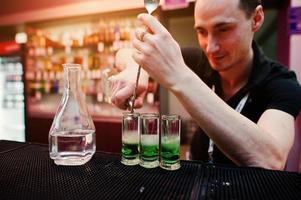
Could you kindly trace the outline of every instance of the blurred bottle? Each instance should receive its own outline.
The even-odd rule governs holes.
[[[46,71],[44,71],[43,74],[42,78],[43,82],[42,80],[44,92],[45,94],[49,94],[51,90],[51,81],[49,75],[50,74]]]
[[[111,91],[108,79],[110,75],[111,70],[110,68],[106,68],[102,70],[101,75],[101,82],[102,94],[102,98],[103,102],[110,103],[111,103]],[[99,96],[98,98],[100,98]]]
[[[36,101],[40,101],[42,98],[42,86],[41,82],[42,76],[41,71],[37,71],[36,75],[35,84],[35,97],[34,97]]]

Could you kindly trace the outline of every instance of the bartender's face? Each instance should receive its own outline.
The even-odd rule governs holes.
[[[243,59],[250,59],[251,45],[255,29],[252,26],[253,15],[248,19],[245,12],[239,8],[239,0],[197,0],[195,7],[195,28],[197,32],[199,43],[206,55],[212,68],[218,71],[223,71],[235,66],[239,66],[239,63],[243,63]]]

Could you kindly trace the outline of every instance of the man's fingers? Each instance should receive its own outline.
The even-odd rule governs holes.
[[[137,98],[136,99],[134,104],[134,108],[141,108],[143,105],[143,98],[139,97]]]
[[[136,97],[138,98],[136,98],[134,107],[137,108],[141,108],[143,106],[144,98],[147,92],[146,90],[142,90],[144,91]]]
[[[126,86],[126,87],[120,89],[115,93],[114,98],[114,104],[120,108],[124,109],[126,104],[127,104],[127,100],[132,96],[134,88],[130,86]]]
[[[143,29],[142,28],[138,28],[135,32],[135,36],[138,40],[143,41],[144,36],[147,32]]]
[[[130,86],[127,86],[123,88],[120,88],[115,92],[113,97],[112,98],[112,102],[118,107],[122,109],[127,109],[128,100],[132,97],[134,88]],[[141,108],[143,105],[143,103],[146,92],[147,91],[140,87],[140,91],[143,90],[143,92],[138,95],[135,100],[134,108]]]
[[[140,14],[136,17],[140,20],[149,28],[152,33],[156,34],[164,32],[168,32],[166,28],[154,17],[148,14],[142,13],[144,14]]]

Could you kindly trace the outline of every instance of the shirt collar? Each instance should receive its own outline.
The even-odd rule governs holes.
[[[249,89],[253,88],[253,87],[258,85],[267,77],[271,70],[271,68],[269,64],[268,63],[268,59],[260,48],[256,43],[254,40],[252,43],[253,54],[254,52],[253,64],[252,69],[248,82],[245,87],[246,87]]]

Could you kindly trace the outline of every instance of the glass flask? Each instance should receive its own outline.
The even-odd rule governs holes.
[[[54,118],[49,134],[49,144],[50,158],[58,165],[81,165],[89,161],[95,152],[96,148],[95,131],[95,127],[86,105],[84,96],[81,90],[80,78],[81,74],[80,71],[81,65],[69,63],[67,64],[63,64],[64,70],[64,89],[61,101]]]

